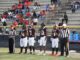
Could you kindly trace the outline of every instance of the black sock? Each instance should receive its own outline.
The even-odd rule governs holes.
[[[69,50],[67,48],[66,50],[66,56],[70,55],[69,54]]]
[[[20,48],[20,53],[22,53],[23,49],[23,47]]]
[[[56,55],[58,52],[58,48],[56,48]]]
[[[54,54],[54,52],[55,48],[52,48],[52,54]]]
[[[25,53],[27,53],[27,47],[25,47]]]
[[[44,47],[43,45],[44,54],[46,50],[46,49],[45,45]]]
[[[42,50],[42,46],[40,46],[40,53]]]
[[[30,48],[30,53],[32,53],[32,46],[28,47]]]
[[[35,52],[35,47],[33,47],[33,52]]]

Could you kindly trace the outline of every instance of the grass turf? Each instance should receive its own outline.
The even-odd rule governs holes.
[[[8,49],[6,48],[0,48],[0,60],[80,60],[80,58],[68,57],[70,58],[64,57],[57,57],[46,55],[47,56],[42,56],[40,55],[41,56],[36,55],[24,54],[18,54],[19,50],[20,49],[16,49],[16,53],[14,54],[10,54],[8,53]]]

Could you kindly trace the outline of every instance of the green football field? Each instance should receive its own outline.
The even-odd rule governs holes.
[[[63,57],[57,56],[59,57],[54,56],[50,56],[48,55],[44,56],[42,55],[36,55],[24,54],[17,54],[19,53],[19,49],[16,49],[16,50],[15,54],[9,54],[8,52],[8,48],[0,48],[0,60],[80,60],[80,54],[76,55],[78,54],[71,54],[71,56],[69,57]]]

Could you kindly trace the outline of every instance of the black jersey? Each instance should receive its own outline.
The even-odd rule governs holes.
[[[40,36],[46,36],[47,32],[46,30],[47,30],[45,27],[44,28],[40,28],[39,32],[40,30]]]
[[[52,32],[52,36],[51,34],[52,38],[57,38],[59,35],[59,30],[57,29],[53,29]]]
[[[28,34],[27,30],[24,30],[20,31],[21,38],[25,38]]]
[[[29,28],[28,31],[28,36],[30,37],[34,37],[35,35],[35,29],[33,28]]]

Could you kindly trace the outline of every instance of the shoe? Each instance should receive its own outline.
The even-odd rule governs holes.
[[[43,53],[43,56],[47,55],[45,54],[47,53]]]
[[[63,55],[58,55],[61,56],[65,56]]]
[[[19,52],[19,54],[22,54],[22,52]]]
[[[55,56],[57,56],[57,54],[52,55]]]
[[[29,53],[32,54],[32,52]]]
[[[57,53],[57,54],[54,55],[59,56],[61,55]]]
[[[64,57],[69,57],[69,55],[68,55]]]
[[[38,55],[42,55],[44,53],[42,51],[38,53]]]
[[[54,56],[54,54],[49,54],[50,56]]]
[[[27,52],[24,52],[24,54],[27,54]]]
[[[39,52],[37,55],[41,55]]]
[[[35,55],[35,52],[31,53],[34,55]]]

